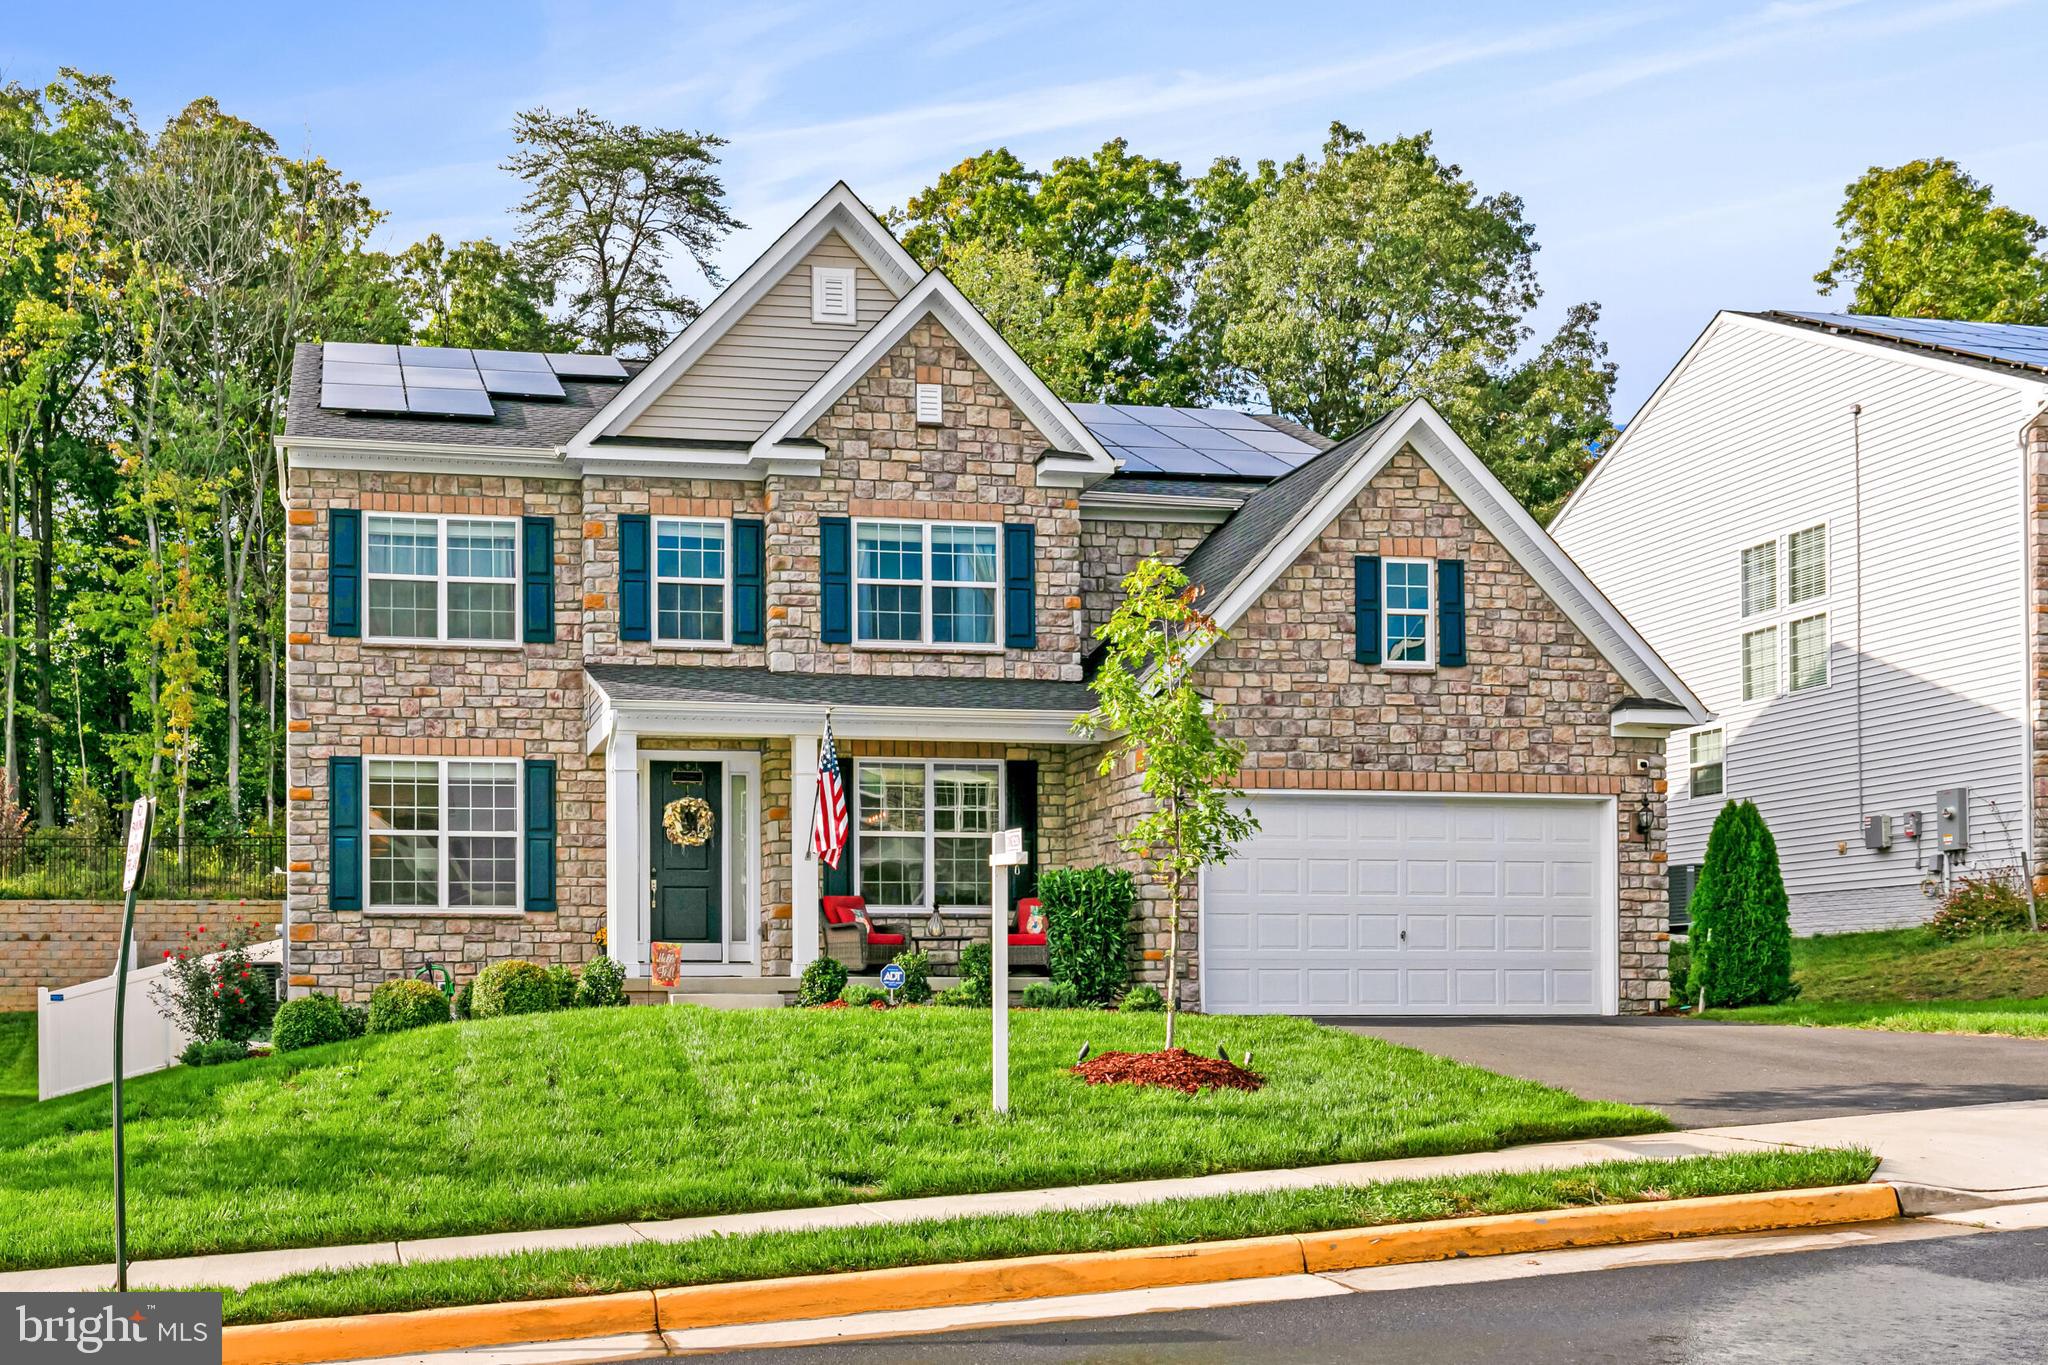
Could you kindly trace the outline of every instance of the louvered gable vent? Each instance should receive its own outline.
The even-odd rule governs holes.
[[[857,323],[857,313],[854,269],[845,267],[812,266],[812,301],[814,322],[848,324]]]

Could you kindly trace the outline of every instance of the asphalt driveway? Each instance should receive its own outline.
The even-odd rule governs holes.
[[[1659,1018],[1578,1020],[1388,1020],[1328,1019],[1320,1021],[1497,1071],[1564,1088],[1583,1097],[1636,1103],[1664,1111],[1681,1127],[1695,1128],[2048,1098],[2048,1040],[1892,1033],[1864,1030],[1733,1024]]]

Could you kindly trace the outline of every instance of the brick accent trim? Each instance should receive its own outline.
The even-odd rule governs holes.
[[[883,500],[854,498],[847,503],[850,516],[925,521],[1002,522],[1005,516],[1005,508],[999,505],[932,502],[909,500]]]
[[[849,756],[868,758],[958,758],[1000,760],[1010,756],[1010,746],[998,743],[912,741],[855,740],[840,744],[841,752]]]
[[[521,499],[509,497],[455,496],[371,492],[363,494],[360,505],[364,510],[426,514],[488,516],[515,516],[523,514],[524,507]]]
[[[1439,540],[1433,537],[1404,537],[1381,540],[1377,552],[1384,557],[1407,558],[1437,558],[1443,554]]]
[[[461,739],[431,738],[425,739],[381,738],[369,743],[363,750],[364,755],[370,757],[414,756],[427,757],[521,757],[530,746],[519,738],[495,739]]]
[[[650,512],[657,516],[728,518],[734,513],[734,502],[730,499],[721,499],[667,496],[653,496],[650,500]]]
[[[1239,772],[1239,786],[1248,791],[1364,791],[1619,796],[1628,789],[1624,778],[1535,774],[1511,774],[1411,772],[1315,771],[1247,768]]]

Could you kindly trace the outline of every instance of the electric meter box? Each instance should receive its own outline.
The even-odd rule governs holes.
[[[1863,819],[1863,841],[1866,849],[1881,851],[1888,850],[1892,843],[1891,817],[1887,814],[1866,814]]]
[[[1969,814],[1970,789],[1959,787],[1937,791],[1936,823],[1939,836],[1939,846],[1943,851],[1966,852],[1970,845]]]
[[[1914,810],[1905,812],[1900,816],[1900,838],[1911,841],[1918,841],[1923,835],[1923,816],[1921,811]]]

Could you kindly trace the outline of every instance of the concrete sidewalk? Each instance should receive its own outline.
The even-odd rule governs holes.
[[[884,1224],[976,1215],[1021,1214],[1186,1198],[1477,1173],[1553,1169],[1613,1160],[1660,1159],[1778,1147],[1857,1145],[1874,1150],[1882,1159],[1877,1178],[1959,1192],[1952,1207],[2042,1198],[2028,1186],[2048,1186],[2048,1100],[2028,1103],[1945,1109],[1526,1146],[1490,1152],[975,1195],[945,1196],[573,1228],[142,1261],[130,1266],[133,1284],[168,1289],[213,1286],[237,1288],[301,1272],[404,1265],[533,1251],[686,1241],[705,1236]],[[112,1284],[111,1264],[0,1273],[0,1292],[103,1290]]]

